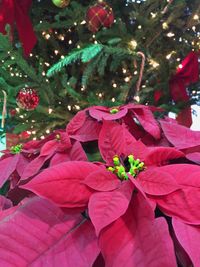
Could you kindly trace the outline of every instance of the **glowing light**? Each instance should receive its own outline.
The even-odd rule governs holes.
[[[53,109],[51,108],[49,108],[48,112],[50,115],[53,111]]]
[[[125,77],[124,81],[127,82],[131,81],[130,80],[130,77]]]
[[[194,20],[199,20],[199,17],[196,13],[193,17]]]
[[[171,32],[169,32],[168,34],[167,32],[167,37],[171,38],[175,36],[175,34]]]
[[[136,40],[131,40],[130,43],[129,43],[132,49],[136,49],[137,45],[137,44]]]
[[[162,24],[162,28],[165,30],[169,28],[168,24],[165,22]]]

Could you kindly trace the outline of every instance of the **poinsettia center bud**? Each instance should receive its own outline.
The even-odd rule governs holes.
[[[112,166],[108,167],[108,170],[112,172],[118,176],[121,180],[128,180],[128,174],[133,175],[131,176],[136,177],[139,172],[143,170],[144,170],[145,166],[144,167],[144,162],[142,162],[138,159],[134,159],[134,157],[133,155],[129,155],[128,158],[128,166],[125,167],[121,162],[119,157],[116,154],[113,158],[113,162],[114,166]]]
[[[114,108],[110,110],[111,115],[112,114],[115,114],[119,112],[120,111],[116,108]]]
[[[17,144],[19,145],[13,146],[10,148],[10,152],[13,154],[17,154],[21,152],[22,148],[22,144]]]
[[[128,161],[130,165],[129,173],[133,176],[135,177],[140,171],[144,170],[144,162],[142,162],[138,159],[135,160],[133,156],[134,155],[129,155],[128,157]]]

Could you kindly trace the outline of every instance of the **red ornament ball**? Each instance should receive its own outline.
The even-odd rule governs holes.
[[[88,27],[89,30],[94,33],[98,31],[101,27],[105,27],[108,28],[113,24],[114,20],[114,15],[112,9],[107,3],[103,2],[100,2],[92,6],[87,10],[86,19]]]
[[[20,89],[20,90],[17,95],[16,100],[16,102],[19,108],[23,109],[28,111],[33,110],[38,106],[39,102],[39,98],[38,94],[36,90],[28,87],[27,87]]]

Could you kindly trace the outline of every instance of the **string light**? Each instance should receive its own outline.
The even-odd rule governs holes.
[[[167,37],[171,38],[175,36],[175,34],[171,32],[169,32],[168,34],[167,32]]]
[[[136,49],[137,45],[136,39],[135,41],[134,39],[130,41],[129,44],[132,49]]]
[[[159,63],[152,59],[151,60],[150,58],[149,63],[153,68],[157,68],[159,65]]]
[[[118,84],[114,83],[111,85],[115,88],[118,86],[116,85]]]
[[[199,20],[199,17],[196,13],[193,17],[194,20]]]
[[[125,77],[124,81],[127,82],[131,81],[130,80],[130,77]]]
[[[152,13],[150,13],[153,19],[154,18],[157,16],[157,13],[150,12]]]
[[[49,108],[48,112],[50,115],[53,111],[53,109],[51,108]]]
[[[169,28],[168,24],[165,22],[162,24],[162,28],[165,30]]]

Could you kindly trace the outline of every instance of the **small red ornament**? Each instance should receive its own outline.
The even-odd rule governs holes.
[[[88,27],[89,30],[95,33],[96,32],[102,27],[104,27],[108,28],[113,24],[114,20],[114,15],[112,9],[107,3],[103,2],[100,2],[91,7],[87,10],[86,19]]]
[[[36,90],[29,87],[23,87],[18,93],[16,98],[16,102],[19,108],[23,109],[28,111],[33,110],[38,106],[39,102],[39,98],[38,94]]]

